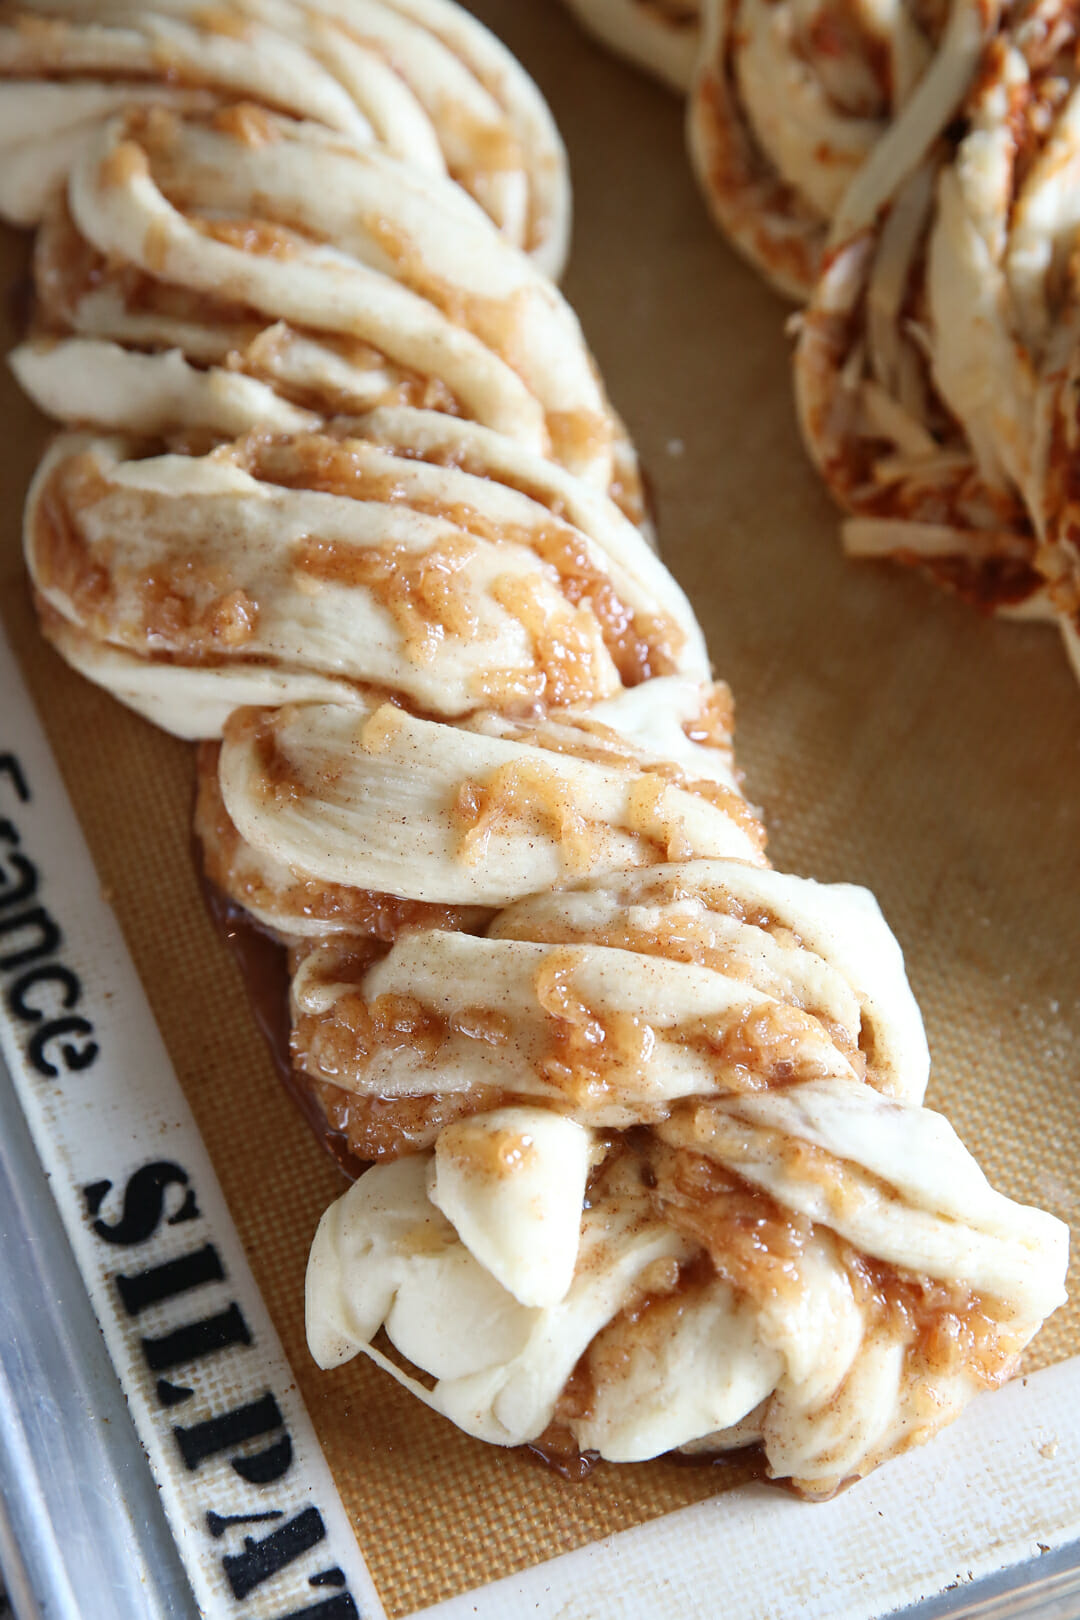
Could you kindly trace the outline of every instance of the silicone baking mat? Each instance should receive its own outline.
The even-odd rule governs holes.
[[[692,599],[738,706],[738,747],[751,795],[764,809],[778,866],[873,887],[904,947],[935,1055],[930,1102],[947,1113],[999,1188],[1080,1225],[1080,695],[1051,629],[986,622],[911,574],[842,560],[834,512],[799,447],[790,396],[785,310],[712,232],[688,174],[677,101],[597,51],[547,0],[489,0],[474,8],[516,52],[546,92],[570,149],[575,187],[574,255],[565,285],[650,476],[665,557]],[[400,1616],[740,1485],[739,1470],[658,1462],[624,1469],[602,1466],[573,1486],[524,1455],[485,1448],[419,1405],[362,1358],[328,1375],[315,1370],[304,1347],[302,1304],[306,1252],[320,1213],[343,1185],[274,1078],[237,974],[204,911],[189,851],[193,754],[70,673],[36,634],[17,549],[21,499],[47,431],[5,373],[0,388],[5,434],[0,460],[0,594],[3,617],[95,862],[102,890],[115,912],[333,1478],[387,1612]],[[1032,1369],[1080,1351],[1080,1291],[1074,1259],[1073,1302],[1051,1321],[1030,1353]],[[18,282],[26,244],[4,238],[0,276]]]

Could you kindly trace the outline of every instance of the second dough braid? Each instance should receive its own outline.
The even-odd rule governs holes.
[[[691,153],[710,210],[729,239],[777,289],[808,307],[796,320],[795,389],[804,441],[830,491],[848,515],[842,534],[849,553],[916,564],[983,610],[1055,622],[1080,675],[1080,551],[1076,542],[1077,430],[1077,177],[1080,170],[1080,30],[1075,7],[1060,0],[910,0],[890,6],[859,0],[703,0],[692,22],[637,0],[570,0],[588,23],[639,61],[662,70],[665,54],[645,44],[657,30],[679,41]]]

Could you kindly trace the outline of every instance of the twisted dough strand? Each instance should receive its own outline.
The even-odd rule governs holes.
[[[634,461],[570,312],[553,287],[452,179],[336,127],[327,80],[302,67],[315,104],[253,105],[269,20],[291,41],[292,8],[236,6],[220,38],[243,46],[243,76],[165,95],[87,111],[76,85],[69,143],[40,207],[34,331],[13,360],[32,397],[69,423],[40,466],[26,509],[26,555],[46,632],[74,666],[177,735],[201,739],[197,825],[211,878],[290,949],[293,1060],[332,1128],[375,1164],[325,1216],[307,1277],[310,1344],[324,1366],[362,1350],[472,1434],[506,1445],[547,1435],[625,1461],[673,1448],[761,1443],[772,1472],[819,1496],[935,1431],[979,1388],[999,1384],[1063,1290],[1065,1228],[994,1194],[945,1122],[922,1107],[929,1057],[898,949],[870,895],[773,872],[732,762],[730,698],[711,678],[700,628],[641,531]],[[120,29],[147,34],[130,11],[77,6],[78,42],[97,74]],[[157,42],[195,25],[179,4],[158,11]],[[456,36],[444,5],[391,8]]]

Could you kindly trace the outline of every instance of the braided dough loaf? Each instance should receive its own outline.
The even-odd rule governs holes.
[[[841,231],[804,320],[795,364],[799,405],[806,443],[834,492],[850,512],[844,540],[854,555],[893,556],[920,563],[983,607],[1057,616],[1074,647],[1080,598],[1072,506],[1076,445],[1077,179],[1080,174],[1080,40],[1072,13],[1038,1],[1015,8],[973,66],[951,112],[950,135],[930,147],[908,115],[892,131],[903,156],[888,173],[873,158],[845,207]]]
[[[294,1063],[333,1132],[373,1165],[323,1219],[307,1278],[309,1343],[323,1366],[362,1351],[470,1433],[503,1445],[535,1440],[629,1461],[677,1447],[763,1446],[770,1472],[820,1496],[934,1432],[977,1390],[1000,1383],[1063,1292],[1066,1228],[993,1192],[947,1124],[923,1107],[929,1055],[897,946],[869,894],[773,872],[732,760],[732,709],[687,602],[642,535],[634,462],[568,307],[538,269],[451,178],[338,126],[314,96],[330,89],[295,55],[310,101],[252,105],[268,22],[293,41],[293,8],[236,3],[213,36],[243,46],[206,102],[149,90],[81,118],[41,197],[33,332],[13,361],[32,397],[67,424],[40,466],[26,507],[26,553],[45,631],[71,664],[161,726],[200,741],[197,827],[211,880],[289,948]],[[63,27],[15,28],[15,41],[63,42],[88,72],[124,44],[139,64],[196,25],[183,5],[157,10],[151,34],[132,10],[85,5]],[[353,3],[302,15],[434,18],[443,42],[473,36],[445,5]]]

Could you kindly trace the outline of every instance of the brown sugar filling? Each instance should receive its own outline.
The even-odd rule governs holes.
[[[86,538],[82,514],[113,493],[90,451],[60,460],[38,492],[32,544],[35,573],[41,590],[65,597],[68,611],[82,627],[96,631],[104,641],[132,645],[144,653],[182,658],[193,663],[216,662],[225,655],[239,653],[255,634],[259,607],[223,566],[172,556],[140,571],[116,566],[108,541],[92,549]]]
[[[284,227],[262,219],[209,220],[191,216],[188,223],[202,235],[221,244],[254,256],[271,258],[284,261],[293,260],[305,244],[305,239]]]
[[[800,1259],[814,1231],[814,1222],[778,1204],[771,1196],[706,1157],[687,1150],[662,1147],[651,1154],[658,1185],[652,1194],[662,1219],[703,1247],[719,1276],[757,1303],[798,1291]],[[964,1369],[989,1388],[1000,1384],[1014,1371],[1018,1358],[993,1313],[993,1305],[964,1283],[942,1283],[866,1255],[838,1238],[839,1251],[870,1331],[878,1327],[903,1340],[910,1363],[933,1376],[948,1376]],[[822,1174],[835,1183],[844,1167],[829,1155],[822,1155]]]
[[[661,762],[649,766],[636,789],[639,796],[637,807],[643,819],[651,820],[656,808],[655,802],[661,795],[665,785],[676,786],[707,801],[732,821],[746,835],[753,847],[760,851],[764,849],[766,838],[764,827],[750,806],[738,791],[710,778],[690,778],[680,766]],[[673,828],[668,837],[666,860],[673,861],[691,858],[694,851],[688,847],[680,849],[683,835]]]
[[[294,1059],[290,1043],[289,994],[290,971],[286,947],[255,923],[241,904],[235,903],[204,873],[203,892],[212,919],[242,975],[260,1032],[266,1040],[277,1075],[322,1147],[350,1179],[354,1179],[372,1162],[430,1149],[443,1127],[472,1113],[494,1109],[522,1099],[496,1088],[475,1088],[468,1093],[437,1094],[393,1099],[362,1096],[306,1074]],[[374,910],[382,897],[370,896]]]
[[[433,1069],[445,1044],[457,1035],[493,1047],[506,1047],[515,1036],[509,1019],[478,1004],[443,1015],[414,996],[400,992],[385,992],[369,1000],[360,988],[354,991],[338,988],[364,976],[372,958],[359,950],[352,963],[337,957],[328,971],[329,982],[338,990],[331,1015],[294,1012],[293,1051],[299,1065],[309,1072],[356,1090],[364,1069],[376,1055],[404,1051]]]
[[[935,1281],[849,1249],[845,1258],[859,1304],[867,1311],[872,1321],[882,1323],[907,1341],[909,1357],[924,1365],[930,1373],[941,1375],[966,1370],[987,1388],[998,1387],[1014,1373],[1020,1358],[1005,1340],[990,1305],[978,1293],[962,1285]]]
[[[417,1097],[383,1098],[360,1095],[319,1079],[310,1082],[330,1129],[341,1136],[358,1158],[373,1161],[394,1158],[431,1149],[442,1129],[473,1114],[486,1112],[524,1100],[498,1087],[473,1087],[469,1092],[435,1093]]]
[[[570,875],[586,873],[607,831],[635,836],[642,852],[638,860],[628,857],[624,864],[660,863],[692,858],[697,852],[687,840],[675,808],[664,810],[666,790],[673,786],[707,800],[740,828],[758,849],[764,841],[764,832],[754,813],[738,793],[708,779],[688,780],[678,767],[652,763],[643,770],[633,756],[618,757],[590,746],[590,735],[584,728],[580,750],[569,727],[560,727],[560,735],[522,733],[523,740],[535,741],[547,751],[566,754],[609,766],[627,763],[636,771],[630,782],[625,825],[612,828],[606,819],[593,818],[575,802],[573,786],[554,768],[534,759],[510,761],[497,767],[484,782],[468,780],[459,788],[453,807],[455,822],[461,830],[459,858],[471,865],[483,860],[492,834],[514,827],[548,835],[558,844]]]
[[[796,284],[809,287],[816,277],[825,227],[794,189],[781,179],[752,136],[735,79],[731,45],[735,27],[730,28],[722,42],[718,60],[708,65],[696,91],[701,116],[708,130],[706,187],[728,227],[749,244],[754,255],[773,274],[786,276]]]
[[[314,490],[355,499],[407,505],[413,510],[442,519],[468,534],[489,542],[514,544],[530,550],[555,571],[563,594],[572,606],[587,606],[600,628],[604,643],[624,685],[631,686],[657,675],[673,673],[686,636],[670,617],[631,609],[621,600],[607,573],[594,559],[582,533],[556,520],[533,527],[489,519],[476,507],[457,501],[446,501],[412,489],[375,462],[371,448],[364,441],[343,439],[328,433],[273,437],[255,432],[239,443],[230,454],[254,477],[289,488]],[[570,657],[555,658],[549,649],[546,661],[552,672],[542,695],[547,705],[565,704],[579,699]],[[519,614],[541,648],[551,635],[528,601],[521,602]],[[509,611],[519,612],[517,603],[503,602]],[[379,462],[388,454],[380,447]],[[456,464],[447,456],[443,464]]]
[[[39,489],[32,540],[34,570],[40,589],[62,593],[83,623],[111,622],[108,611],[114,590],[108,567],[92,556],[79,520],[83,511],[107,495],[108,487],[91,453],[83,453],[61,460]]]
[[[697,715],[683,723],[683,730],[689,741],[699,745],[715,748],[728,756],[732,755],[735,720],[735,705],[732,692],[726,683],[717,681],[710,685]]]
[[[213,347],[214,327],[244,334],[246,341],[255,339],[266,318],[244,304],[213,298],[183,286],[163,281],[133,266],[113,263],[81,235],[70,213],[65,199],[57,203],[38,231],[34,249],[33,266],[35,293],[33,330],[55,335],[80,328],[79,305],[86,296],[105,287],[113,291],[126,315],[154,314],[163,319],[206,326],[208,346]],[[95,331],[88,335],[109,337],[109,333]]]
[[[633,1077],[656,1048],[656,1032],[643,1015],[621,1012],[600,1015],[581,998],[572,982],[576,963],[573,951],[551,950],[535,976],[535,993],[539,1005],[548,1016],[546,1051],[537,1057],[539,1075],[573,1105],[585,1108],[602,1102],[618,1092],[620,1080]]]
[[[814,1231],[811,1220],[783,1208],[767,1195],[705,1156],[681,1149],[664,1148],[649,1154],[649,1164],[657,1184],[650,1194],[660,1218],[697,1244],[710,1258],[716,1275],[759,1304],[783,1295],[791,1297],[799,1288],[799,1262]]]
[[[266,1041],[278,1076],[320,1143],[352,1180],[372,1162],[430,1149],[442,1128],[460,1118],[522,1100],[497,1088],[475,1088],[468,1093],[430,1094],[419,1097],[387,1098],[363,1096],[307,1074],[294,1055],[290,1035],[289,1000],[290,969],[286,947],[254,922],[243,906],[232,901],[206,875],[203,889],[211,916],[241,972],[258,1026]],[[374,910],[380,897],[370,896]]]
[[[237,140],[249,148],[255,149],[278,142],[282,137],[281,129],[268,112],[258,104],[250,102],[241,102],[214,110],[209,121],[216,130]],[[230,13],[228,17],[231,22],[243,27],[243,20]]]
[[[466,536],[451,536],[422,553],[402,543],[391,542],[371,547],[359,547],[343,541],[309,537],[296,544],[292,558],[294,570],[311,578],[346,588],[365,589],[391,615],[402,636],[407,657],[419,664],[430,663],[446,635],[466,639],[476,634],[479,621],[471,602],[468,581],[460,577],[475,554],[475,547]]]
[[[520,831],[534,828],[538,833],[551,837],[558,845],[570,874],[586,872],[597,848],[598,825],[574,804],[571,788],[554,768],[534,759],[510,761],[497,767],[486,782],[464,781],[458,789],[453,806],[453,818],[461,834],[456,856],[465,864],[478,867],[486,857],[492,836],[513,829]]]
[[[512,712],[530,711],[540,707],[562,707],[588,703],[605,691],[605,671],[599,659],[595,621],[586,608],[568,606],[554,612],[532,579],[508,574],[494,580],[490,592],[499,605],[526,630],[533,650],[534,670],[528,671],[492,669],[483,673],[478,682],[478,693],[489,705]]]

